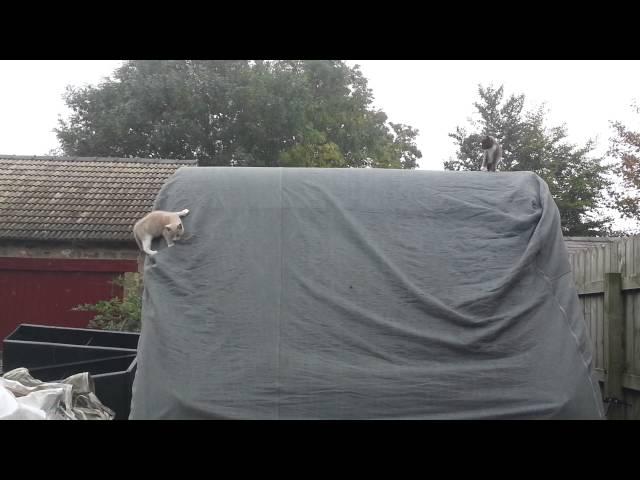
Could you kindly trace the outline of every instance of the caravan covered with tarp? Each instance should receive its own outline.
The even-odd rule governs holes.
[[[143,319],[130,419],[596,419],[604,417],[599,387],[593,375],[591,347],[562,237],[559,213],[544,181],[530,172],[447,172],[416,170],[187,167],[179,169],[160,190],[153,208],[172,211],[191,210],[183,219],[186,235],[169,249],[162,239],[153,245],[160,253],[146,259],[144,269]]]

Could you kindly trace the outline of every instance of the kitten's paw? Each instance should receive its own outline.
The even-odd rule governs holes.
[[[150,256],[156,255],[159,252],[157,251],[152,250],[145,252]]]
[[[169,247],[175,246],[174,245],[176,244],[172,243],[167,245]]]

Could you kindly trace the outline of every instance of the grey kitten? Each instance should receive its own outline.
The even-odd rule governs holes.
[[[491,136],[487,136],[482,140],[481,144],[483,151],[483,161],[480,170],[493,171],[495,172],[502,159],[502,148],[495,138]]]

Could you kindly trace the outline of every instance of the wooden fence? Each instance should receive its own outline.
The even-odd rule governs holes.
[[[601,387],[609,419],[640,419],[640,235],[612,240],[605,244],[570,253],[569,257],[578,291],[579,298],[593,346],[595,368]]]

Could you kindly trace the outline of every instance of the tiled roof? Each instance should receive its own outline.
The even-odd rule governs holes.
[[[12,156],[0,155],[0,240],[115,241],[133,241],[132,226],[140,218],[150,211],[156,196],[163,183],[181,166],[196,166],[196,160],[170,160],[125,158]]]

